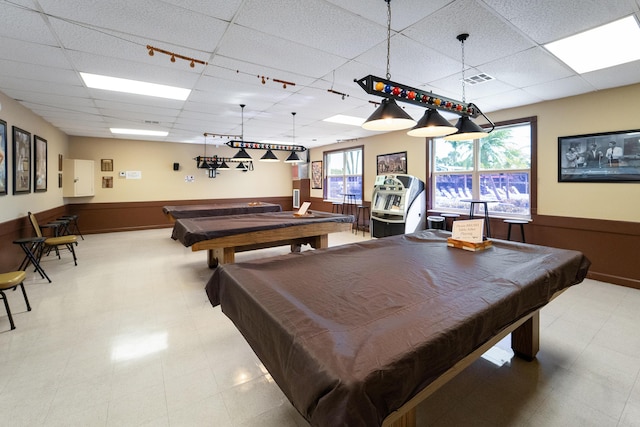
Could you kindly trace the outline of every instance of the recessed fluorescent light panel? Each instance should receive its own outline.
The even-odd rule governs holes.
[[[87,87],[112,91],[158,97],[179,100],[183,101],[187,99],[192,90],[170,86],[139,81],[93,74],[80,72],[80,74]]]
[[[640,59],[640,29],[636,18],[632,15],[627,17],[599,27],[544,45],[549,51],[578,73],[585,73],[634,61]]]
[[[168,131],[158,131],[146,130],[134,129],[114,128],[110,128],[111,133],[115,134],[132,135],[151,136],[164,137],[168,135]]]
[[[344,124],[356,126],[360,126],[364,123],[366,119],[361,118],[352,116],[342,115],[335,115],[330,117],[322,120],[324,121],[341,124]]]

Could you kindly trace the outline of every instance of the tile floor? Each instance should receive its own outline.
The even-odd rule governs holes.
[[[212,272],[206,267],[205,252],[193,252],[169,238],[170,229],[164,229],[85,236],[77,249],[79,264],[76,268],[67,253],[61,261],[49,256],[42,264],[54,282],[50,284],[29,271],[26,287],[34,311],[26,312],[20,292],[8,292],[17,328],[10,332],[7,316],[0,310],[0,426],[216,426],[302,427],[308,425],[288,402],[238,332],[218,308],[211,308],[202,287]],[[541,351],[531,364],[512,357],[506,339],[418,407],[419,426],[640,426],[640,291],[589,280],[569,290],[541,311]],[[287,252],[287,247],[238,254],[238,261]],[[330,235],[330,246],[364,239],[346,231]]]

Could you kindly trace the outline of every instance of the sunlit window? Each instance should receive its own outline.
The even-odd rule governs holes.
[[[447,212],[468,212],[469,204],[462,201],[468,199],[477,199],[491,201],[488,205],[490,214],[499,216],[530,217],[531,193],[531,166],[532,122],[526,122],[498,127],[486,137],[478,140],[460,141],[447,141],[441,138],[433,140],[432,171],[432,209]]]
[[[354,194],[356,199],[361,201],[363,192],[363,180],[362,176],[363,166],[363,147],[354,147],[346,149],[328,152],[324,152],[324,165],[326,173],[325,197],[326,200],[343,201],[344,194]]]

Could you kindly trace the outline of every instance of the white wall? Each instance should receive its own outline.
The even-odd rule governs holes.
[[[249,172],[223,171],[215,178],[208,178],[206,171],[196,168],[195,157],[204,155],[204,145],[121,139],[108,139],[81,137],[70,137],[69,151],[75,159],[95,160],[95,197],[65,198],[65,203],[93,203],[230,198],[292,196],[292,166],[283,162],[273,163],[257,161],[264,151],[260,150],[247,150],[254,159],[254,170]],[[212,144],[207,145],[207,156],[231,157],[238,151],[223,145],[217,148]],[[119,171],[134,171],[141,172],[141,179],[127,179],[119,176]],[[113,159],[113,172],[101,172],[101,159]],[[102,177],[113,176],[113,188],[102,188]],[[173,163],[180,163],[179,171],[173,171]],[[286,158],[285,152],[276,152],[282,159]],[[186,180],[193,175],[194,181]],[[234,167],[238,163],[233,163],[229,166]]]

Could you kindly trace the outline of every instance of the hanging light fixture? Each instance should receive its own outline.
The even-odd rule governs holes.
[[[224,160],[223,160],[221,164],[218,166],[217,170],[230,170],[230,168]]]
[[[244,148],[240,148],[240,150],[233,157],[233,159],[243,159],[250,160],[252,159],[250,155],[248,154]],[[244,142],[244,110],[245,104],[240,104],[241,110],[241,134],[240,136],[241,142]]]
[[[406,129],[417,124],[402,108],[398,106],[394,99],[388,97],[383,99],[380,105],[368,119],[362,125],[363,129],[377,131],[392,131]],[[384,0],[387,4],[387,51],[386,74],[387,81],[391,79],[390,68],[390,48],[391,26],[391,11],[390,0]]]
[[[294,149],[293,151],[292,149],[291,153],[285,161],[285,163],[298,163],[303,161],[298,157],[298,156]],[[296,112],[292,112],[293,124],[293,145],[295,145],[295,118]]]
[[[278,162],[279,160],[276,155],[275,155],[271,149],[268,149],[264,155],[259,159],[259,161],[268,162]]]
[[[457,131],[457,128],[435,110],[427,108],[423,116],[418,122],[415,127],[407,132],[408,136],[421,137],[437,137],[451,134]]]
[[[450,141],[460,141],[484,138],[492,131],[494,127],[489,131],[484,129],[472,121],[469,116],[463,115],[458,120],[455,126],[457,130],[455,133],[445,136],[444,139]],[[465,88],[465,64],[464,43],[469,36],[466,32],[455,37],[460,41],[462,53],[462,102],[466,103]],[[488,118],[473,104],[469,104],[477,109],[483,117]],[[489,120],[489,122],[493,127],[493,123]]]
[[[233,157],[233,159],[238,159],[242,160],[244,159],[249,160],[253,159],[251,157],[244,148],[240,148],[240,149]]]

